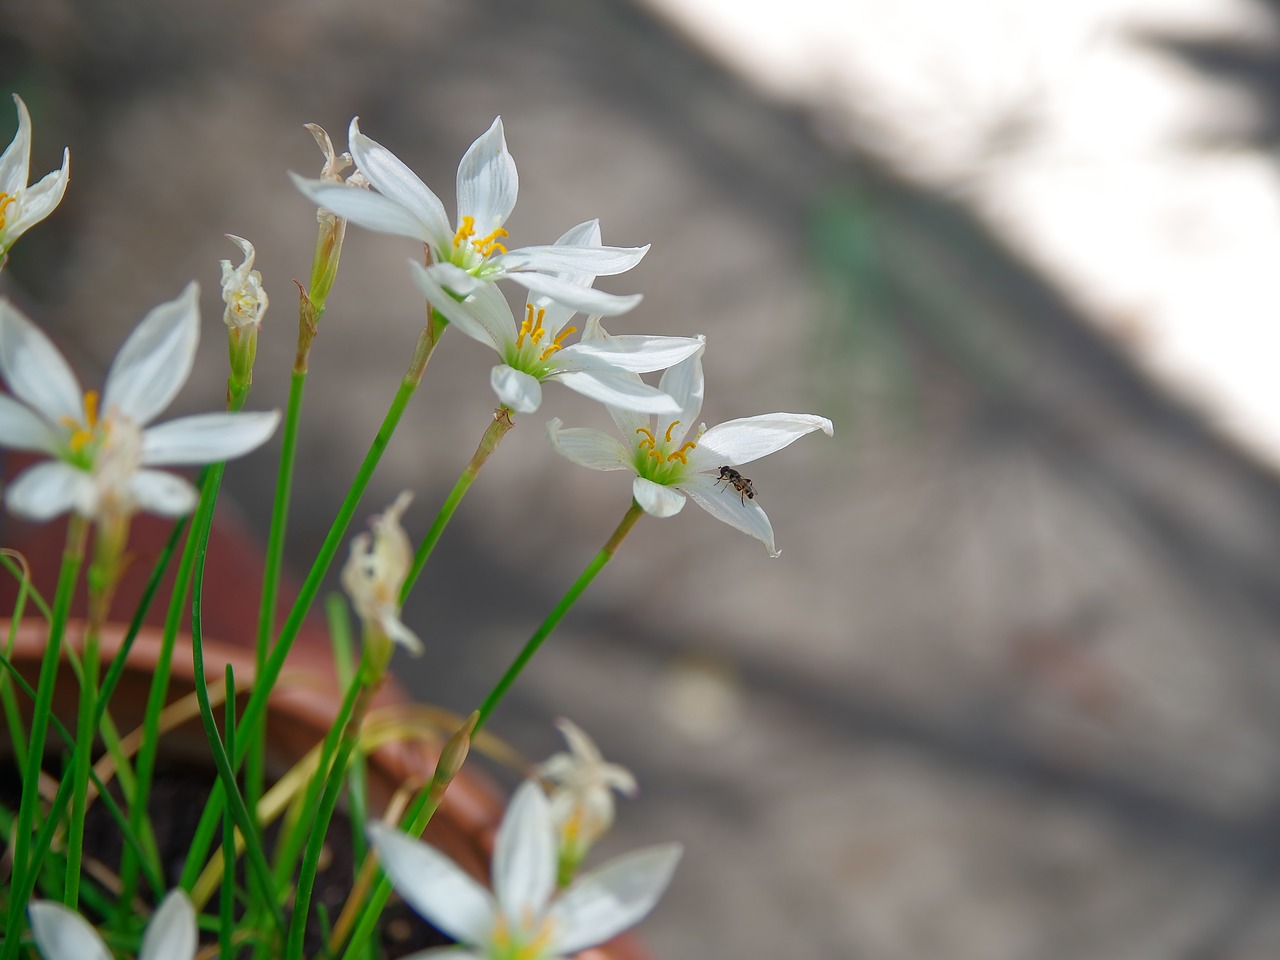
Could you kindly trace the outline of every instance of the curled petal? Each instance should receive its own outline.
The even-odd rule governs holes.
[[[613,860],[600,869],[584,876],[574,883],[559,897],[548,915],[564,932],[557,946],[559,953],[570,954],[605,941],[636,924],[650,912],[667,888],[682,853],[682,846],[673,843],[653,847]]]
[[[479,235],[486,236],[506,222],[515,205],[518,192],[518,175],[514,161],[507,149],[501,117],[494,120],[490,128],[469,147],[459,164],[456,181],[458,217],[460,221],[467,216],[474,217],[474,228]]]
[[[62,164],[58,170],[46,174],[41,180],[27,188],[21,198],[21,208],[17,217],[5,226],[3,241],[6,246],[10,246],[31,227],[45,219],[60,203],[64,196],[69,180],[69,150],[64,149]]]
[[[189,376],[199,338],[199,285],[192,281],[177,298],[152,309],[130,335],[115,358],[108,372],[102,398],[103,408],[107,415],[122,414],[140,426],[145,426],[169,405]]]
[[[564,457],[584,467],[602,471],[626,470],[633,469],[629,452],[614,436],[589,428],[564,428],[562,419],[554,418],[547,423],[547,436],[554,449]]]
[[[518,413],[533,413],[540,407],[542,396],[541,383],[534,377],[505,364],[500,364],[491,369],[491,385],[503,405]]]
[[[683,493],[676,489],[658,484],[642,477],[637,477],[633,482],[633,497],[647,513],[656,517],[663,518],[676,515],[683,509],[686,499]]]
[[[36,465],[23,472],[9,486],[5,495],[6,506],[15,514],[40,522],[79,508],[81,504],[91,502],[94,496],[91,478],[87,473],[60,461],[48,461]]]
[[[771,557],[778,557],[780,553],[776,546],[770,520],[755,499],[749,499],[743,502],[741,494],[728,485],[717,485],[715,478],[705,473],[696,473],[687,476],[681,483],[681,489],[686,493],[701,507],[716,518],[764,543]]]
[[[203,464],[219,462],[244,455],[266,442],[274,432],[280,420],[279,411],[241,413],[213,413],[180,418],[145,430],[143,434],[142,463],[148,465]]]
[[[828,436],[834,435],[831,420],[820,416],[803,414],[775,413],[738,419],[719,424],[707,430],[699,442],[699,448],[717,456],[712,458],[739,465],[748,463],[782,449],[806,434],[820,430]]]

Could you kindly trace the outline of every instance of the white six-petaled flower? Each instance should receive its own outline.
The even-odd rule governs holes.
[[[420,959],[449,956],[461,960],[555,960],[604,942],[640,921],[649,913],[667,887],[682,851],[679,843],[654,846],[617,859],[582,877],[556,896],[556,837],[549,802],[538,783],[528,780],[516,791],[498,832],[491,871],[492,893],[443,854],[393,828],[373,822],[369,827],[370,839],[396,890],[413,909],[467,949],[443,948],[416,955]]]
[[[594,843],[611,828],[614,818],[613,790],[633,796],[638,786],[631,772],[618,764],[606,762],[596,745],[584,731],[566,717],[555,721],[568,745],[570,751],[557,753],[538,766],[537,773],[554,784],[549,794],[552,816],[559,836],[561,876],[576,869]]]
[[[506,278],[582,312],[611,316],[631,308],[638,298],[613,295],[559,279],[564,272],[602,276],[623,273],[638,264],[649,248],[555,245],[531,246],[508,251],[501,241],[508,234],[503,226],[515,205],[519,183],[515,164],[506,146],[501,117],[465,153],[457,170],[457,226],[451,226],[442,201],[411,169],[385,147],[360,132],[357,117],[350,122],[348,147],[357,166],[374,190],[366,190],[291,175],[299,189],[318,205],[367,229],[418,239],[429,247],[433,264],[446,268],[446,287],[464,297],[483,284]]]
[[[690,432],[701,411],[705,387],[700,353],[666,370],[658,387],[677,401],[681,408],[677,419],[644,416],[614,406],[609,409],[624,441],[592,428],[564,428],[560,419],[547,422],[548,438],[559,453],[576,463],[599,471],[630,470],[636,474],[632,494],[645,512],[658,517],[673,516],[683,508],[687,496],[718,519],[762,541],[772,557],[779,555],[770,521],[756,499],[724,478],[723,468],[740,466],[782,449],[800,437],[819,429],[830,437],[834,431],[830,420],[816,415],[776,413],[728,421],[706,430],[705,425],[690,437]],[[585,338],[612,340],[597,324],[590,324]]]
[[[373,630],[403,646],[415,655],[423,653],[421,640],[401,621],[399,595],[412,561],[412,547],[400,521],[412,499],[410,491],[404,491],[383,513],[371,518],[372,533],[361,533],[352,540],[349,557],[341,575],[342,584],[367,630]]]
[[[184,417],[156,426],[148,426],[173,400],[190,373],[199,337],[198,285],[190,283],[180,296],[151,310],[125,342],[109,370],[102,393],[83,392],[70,367],[48,338],[11,304],[0,300],[0,373],[14,396],[0,394],[0,446],[46,453],[55,458],[24,471],[9,487],[4,498],[11,511],[31,519],[43,521],[70,510],[94,520],[141,510],[176,517],[193,510],[198,497],[194,487],[185,479],[151,466],[213,463],[240,456],[266,442],[277,425],[279,413],[214,413]]]
[[[595,400],[648,413],[675,414],[679,407],[669,396],[639,380],[634,374],[664,369],[698,352],[703,346],[697,338],[642,336],[621,336],[567,345],[563,341],[577,329],[566,325],[576,310],[544,295],[529,293],[523,321],[518,323],[503,293],[493,285],[482,285],[460,303],[445,287],[441,266],[426,267],[410,261],[414,279],[429,302],[463,333],[495,350],[503,362],[491,370],[491,385],[502,403],[518,413],[536,412],[542,400],[541,382],[556,381]],[[600,248],[599,221],[589,221],[572,228],[553,245],[567,249]],[[558,281],[578,289],[588,289],[595,276],[565,271],[557,276]]]
[[[61,903],[50,901],[32,901],[28,908],[28,918],[37,947],[44,960],[111,960],[112,955],[100,936],[84,918]],[[147,927],[137,960],[192,960],[196,954],[198,939],[195,912],[187,894],[181,890],[174,890],[160,903]]]
[[[31,227],[47,217],[61,203],[69,178],[69,151],[64,148],[62,166],[57,170],[49,173],[34,185],[28,185],[31,142],[31,119],[25,102],[15,93],[13,97],[18,111],[18,128],[15,136],[0,158],[0,266],[16,240]]]

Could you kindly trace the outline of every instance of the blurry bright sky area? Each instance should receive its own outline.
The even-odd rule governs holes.
[[[1199,408],[1208,420],[1280,467],[1280,170],[1267,149],[1232,133],[1256,129],[1260,107],[1248,93],[1196,70],[1146,37],[1210,40],[1264,52],[1276,50],[1275,22],[1258,0],[699,0],[645,0],[772,99],[814,112],[835,143],[853,144],[890,161],[902,174],[965,203],[1052,280],[1104,329],[1130,348],[1150,373]]]

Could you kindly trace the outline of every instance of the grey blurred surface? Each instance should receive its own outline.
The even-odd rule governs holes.
[[[606,242],[655,245],[639,269],[600,285],[647,299],[613,330],[708,335],[706,422],[780,410],[821,412],[836,421],[836,440],[813,436],[751,469],[785,555],[770,561],[760,545],[691,508],[675,520],[645,520],[520,681],[492,725],[535,760],[560,747],[551,719],[569,715],[642,782],[604,852],[680,838],[688,851],[670,895],[642,931],[661,957],[1070,958],[1253,958],[1278,949],[1277,726],[1280,501],[1274,481],[1153,390],[1046,285],[954,205],[917,193],[864,158],[834,156],[806,121],[761,104],[629,3],[476,2],[118,4],[49,0],[0,19],[0,76],[26,97],[35,118],[36,170],[49,169],[64,142],[73,150],[73,183],[62,210],[15,249],[7,291],[60,336],[82,344],[81,370],[102,369],[133,322],[193,276],[203,282],[207,340],[183,408],[206,408],[224,389],[216,261],[235,255],[223,232],[251,238],[273,302],[260,350],[254,405],[283,406],[294,342],[291,279],[308,273],[314,212],[285,180],[287,168],[313,176],[320,160],[301,123],[319,121],[342,143],[350,116],[432,183],[451,209],[454,167],[465,146],[501,113],[521,175],[521,200],[509,225],[514,244],[547,241],[583,218],[601,217]],[[627,478],[581,470],[554,456],[542,437],[545,418],[600,425],[600,413],[550,389],[543,410],[519,422],[464,503],[405,615],[430,651],[396,667],[416,695],[465,712],[610,532],[629,502]],[[311,368],[289,559],[305,570],[408,361],[422,312],[404,265],[414,244],[352,228]],[[421,534],[478,440],[493,404],[484,349],[447,335],[377,475],[359,522],[405,487],[417,492],[409,530]],[[259,454],[228,472],[228,492],[265,531],[273,458]]]

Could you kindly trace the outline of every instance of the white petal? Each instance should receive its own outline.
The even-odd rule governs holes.
[[[304,178],[290,171],[290,176],[299,190],[317,205],[346,220],[373,231],[412,238],[427,243],[440,243],[439,238],[432,234],[430,227],[399,203],[381,194],[358,187]]]
[[[21,450],[41,451],[52,454],[58,453],[60,435],[42,418],[25,406],[7,395],[0,394],[0,446]]]
[[[360,132],[357,117],[352,119],[349,128],[348,148],[358,168],[381,194],[405,209],[420,223],[425,234],[422,239],[446,246],[452,241],[453,233],[443,204],[435,193],[405,164],[389,150]]]
[[[491,373],[491,386],[502,403],[518,413],[533,413],[540,407],[542,397],[541,383],[531,375],[515,369],[505,364],[493,366]]]
[[[702,352],[698,352],[689,358],[667,369],[659,383],[659,389],[671,395],[681,407],[680,420],[684,429],[681,434],[681,440],[696,423],[701,412],[704,395],[704,380],[702,364]],[[699,335],[698,340],[705,342],[705,336]]]
[[[386,636],[394,642],[404,647],[414,656],[420,656],[424,651],[424,646],[420,638],[401,621],[398,617],[388,614],[379,619],[379,624]]]
[[[604,942],[636,924],[650,912],[666,890],[682,853],[682,846],[673,843],[652,847],[614,860],[574,882],[557,900],[548,915],[564,931],[555,946],[559,952],[569,954]]]
[[[579,393],[610,407],[634,410],[642,413],[675,416],[678,412],[678,406],[670,396],[649,385],[639,382],[627,373],[602,370],[568,371],[557,373],[548,378],[556,380]]]
[[[504,277],[540,295],[546,296],[575,311],[604,316],[616,316],[630,311],[643,299],[642,295],[615,295],[576,284],[545,273],[531,272],[510,272]],[[505,254],[490,260],[496,264],[504,260]]]
[[[41,522],[74,509],[85,497],[92,497],[92,481],[88,474],[60,461],[48,461],[34,466],[25,471],[10,484],[5,495],[5,503],[11,511],[26,518]]]
[[[153,308],[128,338],[115,358],[108,372],[102,396],[102,407],[106,417],[118,412],[143,427],[170,404],[189,376],[199,339],[199,285],[192,281],[177,298]]]
[[[37,945],[44,960],[110,960],[110,955],[102,939],[85,919],[62,904],[51,901],[32,901],[28,907],[28,919]]]
[[[15,307],[6,301],[0,301],[0,370],[13,393],[52,424],[67,418],[79,424],[84,418],[83,396],[78,382],[65,360],[49,339]]]
[[[166,896],[154,914],[146,930],[137,960],[191,960],[195,955],[197,947],[197,933],[195,912],[187,894],[178,888]]]
[[[577,724],[565,717],[556,718],[554,723],[564,737],[574,758],[588,765],[597,765],[603,763],[603,756],[596,744]]]
[[[830,436],[834,433],[831,421],[820,416],[804,414],[777,413],[728,421],[708,429],[699,442],[699,449],[714,453],[725,462],[737,465],[745,464],[782,449],[806,434],[819,430]]]
[[[697,338],[650,336],[618,336],[577,343],[556,354],[556,360],[570,369],[600,369],[597,364],[572,364],[568,358],[587,357],[605,361],[611,368],[640,373],[663,370],[692,356],[703,349],[704,341]]]
[[[523,926],[533,917],[538,917],[555,889],[557,862],[557,840],[548,800],[537,780],[530,779],[523,782],[512,798],[497,834],[492,869],[492,880],[495,896],[502,911],[514,925]]]
[[[369,839],[377,851],[381,865],[398,893],[414,910],[453,939],[465,944],[484,945],[494,928],[497,917],[497,907],[488,891],[449,859],[429,846],[408,836],[396,829],[377,822],[370,822],[367,827]]]
[[[647,513],[656,517],[663,518],[677,515],[683,508],[687,499],[679,490],[659,484],[642,477],[637,477],[633,482],[633,497]]]
[[[22,197],[20,214],[17,220],[8,224],[4,232],[5,243],[11,246],[14,241],[31,227],[43,220],[56,208],[63,198],[69,179],[69,150],[64,149],[62,167],[46,175],[37,183],[27,188]]]
[[[555,245],[601,247],[601,231],[598,219],[592,219],[576,225],[567,231],[555,241]]]
[[[29,161],[31,138],[31,120],[29,112],[22,98],[16,94],[12,94],[18,115],[18,126],[14,138],[0,157],[0,193],[16,195],[22,192],[27,186],[29,173]]]
[[[744,504],[741,494],[728,484],[717,484],[716,478],[706,473],[691,473],[681,483],[681,489],[711,515],[737,529],[762,541],[773,558],[781,555],[776,546],[771,524],[767,516],[756,500],[748,498]]]
[[[274,432],[280,419],[279,411],[239,413],[214,413],[184,417],[146,429],[143,433],[142,463],[146,465],[201,464],[214,463],[242,456],[266,442]]]
[[[130,490],[138,509],[168,517],[183,516],[193,511],[198,503],[199,495],[194,486],[186,480],[176,475],[162,471],[144,469],[136,472],[130,480]]]
[[[558,243],[551,245],[538,245],[519,248],[503,256],[503,265],[510,270],[527,270],[544,273],[586,274],[593,276],[610,276],[626,272],[641,262],[651,246],[622,247],[586,245],[578,246]]]
[[[507,149],[501,117],[494,120],[490,128],[469,147],[459,164],[456,181],[458,218],[460,223],[465,216],[473,217],[477,239],[486,237],[507,220],[516,203],[518,191],[518,176],[514,161]]]
[[[464,334],[500,352],[506,344],[513,342],[517,336],[517,325],[505,297],[497,287],[491,284],[479,284],[465,302],[460,303],[445,289],[444,284],[458,271],[450,265],[444,264],[427,267],[410,259],[412,277],[427,300]]]
[[[582,466],[601,471],[634,470],[628,449],[612,436],[597,430],[586,428],[563,428],[563,422],[558,418],[553,418],[546,425],[547,436],[554,449],[564,457]]]

